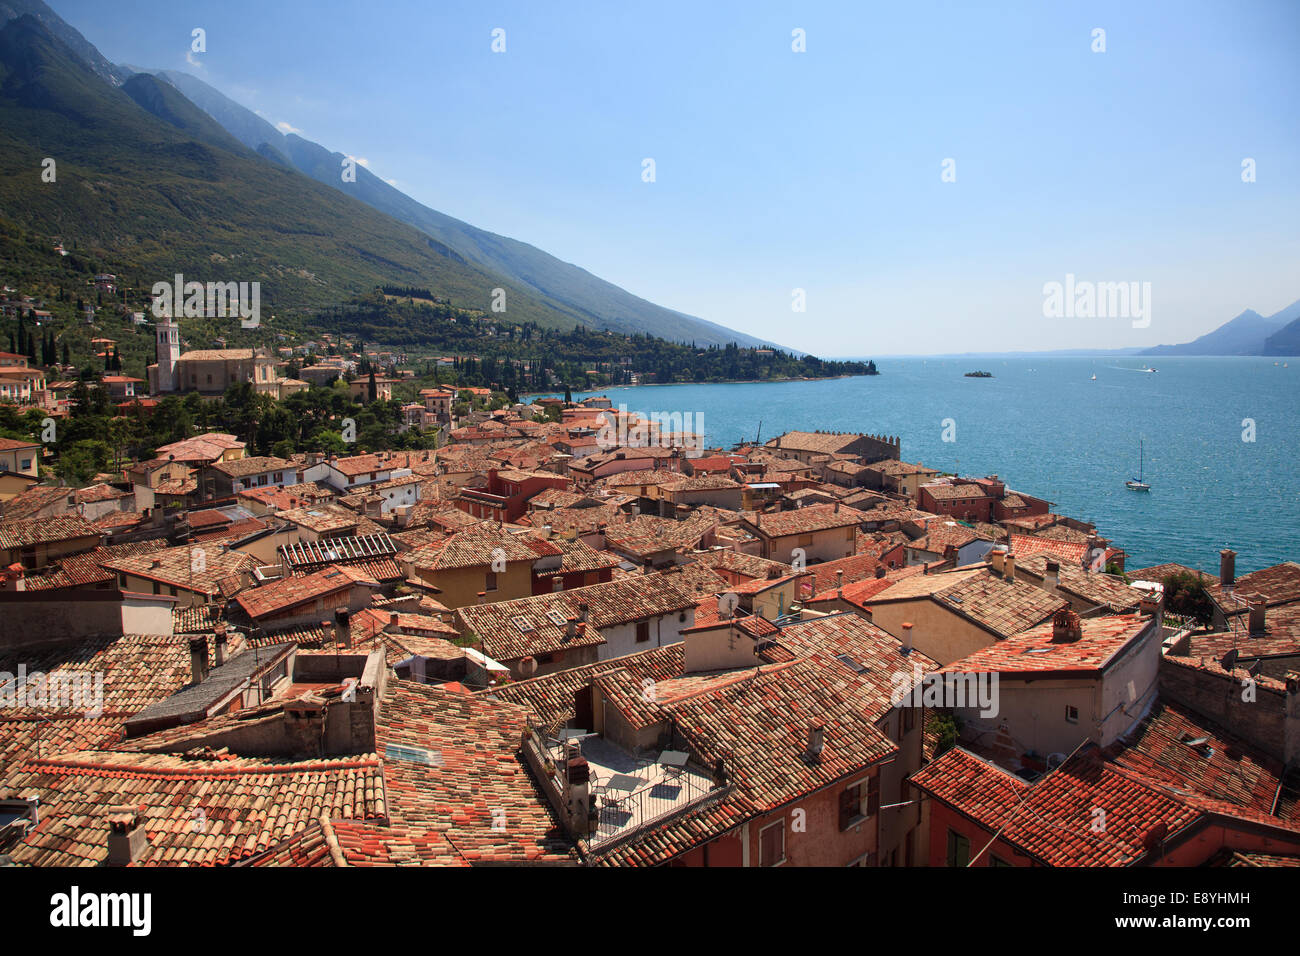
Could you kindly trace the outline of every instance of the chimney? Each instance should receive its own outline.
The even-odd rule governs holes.
[[[396,631],[399,627],[399,617],[398,613],[394,612],[390,613],[389,626]]]
[[[1014,582],[1015,578],[1015,569],[1016,559],[1013,551],[1008,551],[1005,556],[1003,566],[1005,579],[1009,582]]]
[[[589,606],[587,602],[581,602],[578,606],[579,615],[578,616],[579,620],[585,623],[589,621]]]
[[[571,740],[565,742],[564,763],[565,795],[571,832],[585,838],[591,828],[591,800],[589,792],[590,768],[581,751],[580,742]]]
[[[1154,617],[1157,630],[1163,627],[1164,591],[1154,590],[1143,590],[1139,610],[1139,614]]]
[[[1080,620],[1077,614],[1067,608],[1062,608],[1053,616],[1052,623],[1053,628],[1052,643],[1072,643],[1080,640],[1082,635]]]
[[[141,823],[140,815],[136,807],[124,806],[110,807],[107,819],[109,825],[107,865],[112,866],[125,866],[138,862],[149,845],[146,832]]]
[[[214,628],[215,634],[215,658],[216,666],[220,667],[226,662],[227,656],[227,633],[225,623],[217,623]]]
[[[1263,595],[1257,595],[1250,601],[1248,614],[1249,632],[1250,636],[1263,636],[1266,631],[1266,603]]]
[[[914,625],[910,622],[902,622],[902,652],[909,655],[913,646],[912,642]]]
[[[883,579],[886,575],[886,568],[882,565],[878,565],[875,571],[875,579]]]
[[[1235,562],[1236,552],[1229,549],[1223,549],[1220,553],[1220,573],[1219,578],[1221,586],[1226,588],[1234,586],[1235,580]]]
[[[206,635],[200,635],[190,639],[189,644],[191,663],[191,670],[192,680],[195,685],[201,683],[208,678],[208,645]]]
[[[351,648],[352,644],[350,624],[350,612],[344,608],[335,609],[333,630],[336,645],[346,648]]]
[[[576,626],[579,619],[573,614],[567,616],[565,630],[565,640],[572,640],[576,635],[577,631]]]
[[[824,747],[824,725],[813,725],[808,728],[807,739],[807,749],[805,755],[806,760],[811,763],[819,763]]]
[[[1058,561],[1052,560],[1048,560],[1046,563],[1044,579],[1044,589],[1051,593],[1055,593],[1058,587],[1060,566]]]
[[[836,588],[842,590],[843,584],[843,579],[844,573],[843,569],[837,569],[836,574]]]

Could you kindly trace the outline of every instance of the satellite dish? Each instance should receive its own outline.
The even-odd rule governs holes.
[[[729,617],[732,616],[739,603],[739,598],[736,593],[728,592],[719,596],[718,605],[719,614]]]
[[[1248,668],[1248,674],[1252,677],[1257,676],[1262,670],[1262,661],[1258,659]]]
[[[1230,671],[1234,668],[1238,658],[1238,651],[1234,648],[1227,652],[1220,661],[1221,665],[1225,670]]]

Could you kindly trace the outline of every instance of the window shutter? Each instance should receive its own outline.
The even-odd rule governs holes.
[[[871,816],[877,813],[880,807],[880,795],[879,790],[880,782],[878,774],[869,779],[868,783],[867,806],[866,816]]]

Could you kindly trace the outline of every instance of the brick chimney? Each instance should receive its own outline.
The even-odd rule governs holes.
[[[1047,560],[1045,568],[1044,583],[1044,589],[1050,593],[1055,593],[1058,587],[1060,566],[1058,561],[1052,560]]]
[[[350,622],[350,612],[344,608],[337,608],[334,613],[334,623],[333,627],[335,643],[341,647],[348,648],[352,647],[352,640]]]
[[[1053,630],[1052,643],[1072,643],[1080,640],[1082,636],[1080,618],[1076,613],[1066,608],[1062,608],[1053,617],[1052,622]]]
[[[189,640],[189,645],[191,664],[191,674],[193,683],[198,684],[207,679],[209,671],[208,660],[208,644],[206,635],[199,635]]]
[[[217,623],[214,628],[215,634],[215,662],[218,667],[222,666],[227,660],[227,633],[225,623]]]
[[[1232,587],[1235,583],[1235,562],[1236,552],[1229,549],[1223,549],[1220,553],[1220,570],[1219,579],[1222,587]]]
[[[825,740],[824,735],[824,725],[813,725],[808,728],[807,735],[807,748],[804,756],[809,763],[819,763],[824,749]]]
[[[1266,631],[1266,602],[1262,595],[1256,595],[1249,603],[1248,619],[1249,629],[1248,633],[1252,636],[1263,636]]]
[[[1004,571],[1004,566],[1005,552],[998,548],[992,550],[990,557],[992,568],[996,576],[1001,576]]]
[[[109,830],[107,842],[108,855],[107,862],[109,866],[126,866],[139,861],[149,845],[146,832],[142,824],[140,813],[135,807],[125,806],[110,807],[107,819]]]
[[[1008,551],[1005,556],[1003,566],[1005,579],[1009,582],[1015,582],[1015,575],[1016,557],[1013,551]]]
[[[589,790],[590,776],[590,766],[582,754],[579,741],[570,740],[565,742],[564,765],[565,799],[571,833],[585,837],[591,828],[591,799]]]

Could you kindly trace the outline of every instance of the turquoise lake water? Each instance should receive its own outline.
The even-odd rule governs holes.
[[[1300,557],[1300,362],[1257,358],[1020,358],[888,359],[878,361],[880,376],[790,383],[646,386],[574,393],[575,399],[601,393],[632,411],[701,415],[707,444],[725,446],[754,439],[761,421],[763,441],[789,429],[854,431],[900,436],[903,459],[966,475],[999,474],[1011,487],[1055,501],[1057,511],[1089,521],[1128,552],[1130,569],[1172,560],[1217,573],[1219,548],[1236,550],[1238,573]],[[1130,492],[1123,483],[1139,471],[1139,439],[1145,442],[1145,475],[1151,493]],[[992,371],[993,379],[965,379],[964,371]],[[1159,369],[1154,374],[1139,371],[1145,362]]]

